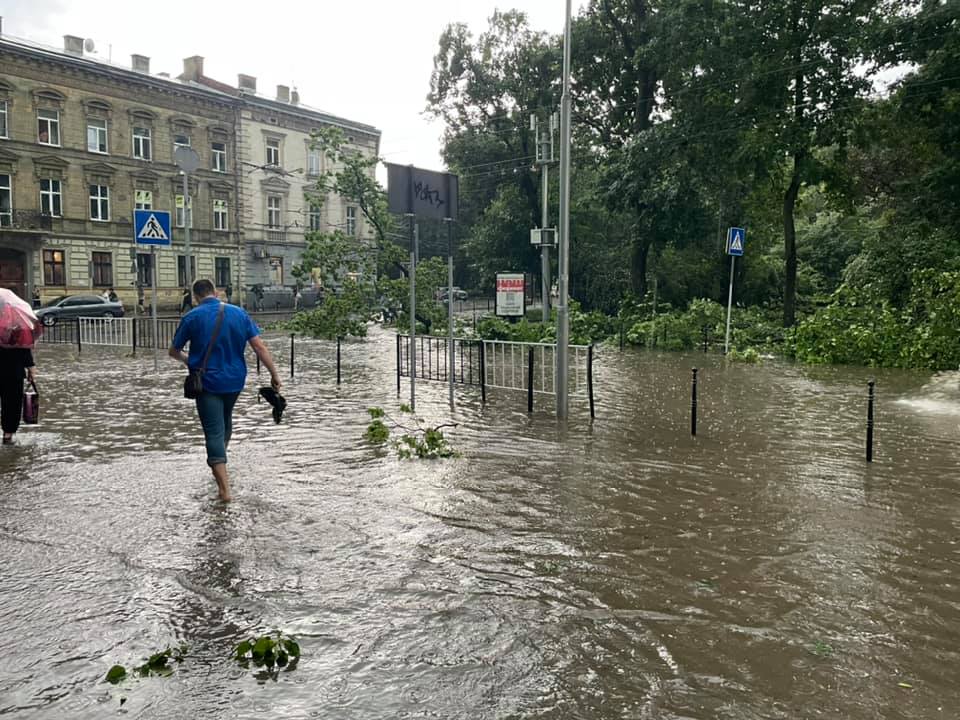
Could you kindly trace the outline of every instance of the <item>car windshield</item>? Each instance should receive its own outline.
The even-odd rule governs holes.
[[[60,296],[56,298],[47,302],[43,307],[53,307],[58,305],[69,296]]]

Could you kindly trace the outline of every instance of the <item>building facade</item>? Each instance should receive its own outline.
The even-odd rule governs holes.
[[[184,224],[191,221],[191,260],[196,275],[213,278],[221,288],[238,281],[242,251],[236,166],[237,105],[230,95],[149,74],[149,58],[133,56],[133,69],[121,68],[84,56],[83,39],[66,35],[63,53],[0,38],[0,284],[28,297],[36,290],[43,301],[63,294],[90,294],[113,286],[124,302],[136,303],[139,287],[145,286],[149,303],[151,264],[156,262],[160,304],[176,304],[187,281],[187,260],[184,254]],[[155,257],[133,242],[133,212],[136,208],[164,210],[173,214],[173,247],[159,249]],[[200,155],[202,167],[190,177],[189,198],[184,202],[181,175],[172,158],[177,145],[190,145]]]

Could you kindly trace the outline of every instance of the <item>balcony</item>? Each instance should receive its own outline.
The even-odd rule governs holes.
[[[265,231],[267,242],[270,243],[282,244],[286,242],[287,234],[285,230],[281,229],[271,229],[269,228]]]
[[[44,232],[53,232],[53,217],[33,210],[14,210],[8,213],[0,213],[0,229],[7,231],[16,231],[33,233]]]

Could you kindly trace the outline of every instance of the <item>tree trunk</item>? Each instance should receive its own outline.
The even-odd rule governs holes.
[[[785,264],[785,276],[783,306],[784,327],[792,327],[796,321],[797,261],[796,246],[796,234],[794,212],[801,184],[801,174],[800,169],[801,159],[800,155],[794,155],[791,181],[783,200],[783,212]]]
[[[635,236],[632,248],[631,267],[631,279],[632,289],[634,293],[638,298],[642,298],[646,295],[647,289],[647,271],[649,250],[651,245],[648,234]]]

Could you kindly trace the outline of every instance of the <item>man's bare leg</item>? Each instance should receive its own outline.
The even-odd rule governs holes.
[[[219,495],[219,499],[225,502],[231,501],[231,496],[229,479],[227,471],[227,467],[225,463],[222,463],[211,466],[213,474],[218,486]]]

